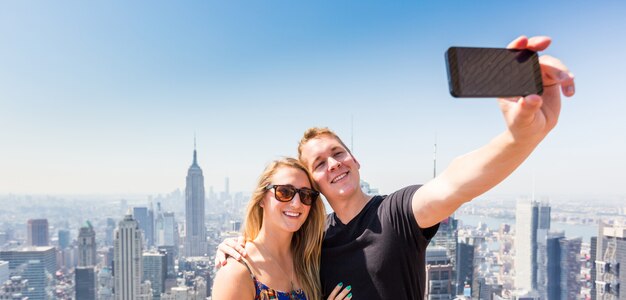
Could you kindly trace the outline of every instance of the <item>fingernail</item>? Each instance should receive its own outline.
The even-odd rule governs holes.
[[[565,72],[560,72],[558,76],[560,78],[558,79],[562,81],[568,79],[569,79],[569,74]]]
[[[574,86],[568,86],[566,89],[567,94],[571,95],[574,94],[575,90]]]
[[[337,285],[340,287],[344,286],[343,285],[343,283],[341,282]]]
[[[350,292],[347,296],[348,299],[351,299],[352,298],[352,294]]]
[[[351,289],[351,285],[348,285],[346,288],[346,290],[350,291]]]

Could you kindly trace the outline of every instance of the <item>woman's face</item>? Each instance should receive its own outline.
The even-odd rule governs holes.
[[[284,202],[276,200],[276,190],[273,188],[267,190],[261,204],[263,208],[263,219],[266,227],[271,230],[281,230],[293,233],[300,229],[308,216],[311,206],[302,203],[300,193],[296,193],[290,201]],[[290,185],[297,189],[307,188],[311,189],[309,181],[304,171],[292,167],[282,166],[277,169],[271,179],[270,184],[275,185]]]

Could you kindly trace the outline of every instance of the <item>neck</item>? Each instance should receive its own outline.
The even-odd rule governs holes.
[[[329,199],[327,198],[330,205],[341,222],[345,224],[349,222],[362,210],[372,197],[363,193],[360,189],[353,195],[347,198],[335,199]]]
[[[254,240],[254,242],[260,245],[267,251],[276,258],[280,258],[287,257],[291,259],[291,241],[294,233],[288,232],[278,232],[276,231],[269,233],[266,227],[262,226],[257,236]]]

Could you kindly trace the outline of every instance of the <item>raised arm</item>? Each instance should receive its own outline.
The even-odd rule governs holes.
[[[412,200],[413,213],[420,227],[425,228],[432,226],[451,215],[460,205],[473,199],[494,187],[512,173],[532,152],[536,147],[557,124],[561,106],[561,92],[566,96],[570,97],[575,93],[573,76],[566,67],[556,58],[544,55],[540,59],[544,89],[543,96],[533,95],[517,98],[498,99],[499,104],[507,126],[506,130],[483,147],[454,159],[448,168],[435,178],[416,191]],[[510,43],[508,48],[541,51],[546,49],[552,41],[547,37],[539,37],[527,38],[523,36]]]

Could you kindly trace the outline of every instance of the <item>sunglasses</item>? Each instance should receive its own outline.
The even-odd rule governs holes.
[[[281,202],[290,202],[295,196],[297,192],[300,197],[300,201],[305,205],[309,206],[313,204],[317,199],[320,193],[314,190],[307,188],[302,188],[298,189],[291,185],[277,185],[271,184],[265,187],[266,190],[274,189],[274,194],[276,199]]]

